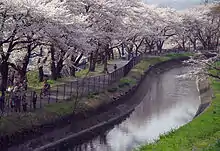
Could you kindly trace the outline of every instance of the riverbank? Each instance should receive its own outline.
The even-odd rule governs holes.
[[[210,105],[209,101],[210,103],[210,93],[207,85],[207,81],[203,81],[200,85],[201,101],[202,105],[200,107],[201,111],[198,111],[198,116],[193,121],[178,129],[172,131],[167,134],[160,136],[160,139],[155,142],[156,143],[149,144],[140,148],[139,151],[153,151],[151,150],[160,151],[188,151],[193,150],[198,151],[202,150],[209,151],[215,151],[220,150],[220,145],[219,141],[220,135],[220,126],[219,128],[220,122],[220,81],[219,81],[215,79],[211,79],[210,82],[212,89],[214,93],[215,97],[211,103]],[[205,109],[204,113],[203,113],[199,115],[199,113],[203,111]],[[209,108],[204,109],[206,108],[205,107],[209,106]],[[209,145],[212,144],[214,145]]]

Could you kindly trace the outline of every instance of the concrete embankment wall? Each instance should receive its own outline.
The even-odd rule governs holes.
[[[200,98],[201,104],[199,107],[197,112],[194,118],[198,117],[201,114],[206,110],[211,103],[212,101],[213,96],[213,92],[209,82],[208,78],[204,78],[206,79],[202,79],[198,80],[197,84],[198,90],[200,94]]]

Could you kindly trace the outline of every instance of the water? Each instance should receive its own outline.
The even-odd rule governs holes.
[[[159,138],[159,135],[168,132],[172,129],[175,129],[187,123],[192,120],[200,104],[199,95],[196,84],[195,80],[188,78],[188,74],[192,69],[192,67],[183,67],[179,68],[176,68],[168,71],[163,74],[150,78],[150,82],[146,84],[146,94],[142,102],[138,105],[133,113],[124,121],[120,124],[114,126],[114,128],[107,131],[94,138],[89,141],[77,146],[67,149],[73,151],[130,151],[139,146],[146,143],[151,142]]]

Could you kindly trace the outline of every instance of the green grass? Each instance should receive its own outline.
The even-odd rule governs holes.
[[[12,115],[0,118],[0,135],[10,134],[16,131],[22,130],[22,129],[26,128],[30,128],[34,125],[39,125],[65,115],[70,114],[73,112],[74,105],[74,101],[68,101],[70,102],[65,102],[47,105],[42,109],[34,112],[24,113],[13,113]]]
[[[99,68],[98,69],[97,67],[95,72],[89,72],[89,69],[84,69],[78,72],[76,72],[76,77],[78,78],[82,78],[88,76],[94,76],[104,74],[102,73],[103,69]]]
[[[104,66],[103,64],[97,64],[94,72],[89,72],[89,69],[84,69],[78,72],[76,72],[76,77],[81,78],[82,78],[86,76],[95,76],[103,74]],[[108,60],[108,65],[112,65],[114,62],[114,60]]]
[[[159,140],[154,143],[150,144],[147,144],[147,145],[140,148],[139,151],[192,151],[194,148],[194,151],[218,151],[219,149],[220,129],[220,82],[217,81],[212,79],[211,82],[212,87],[214,91],[216,97],[213,101],[211,105],[206,111],[206,112],[201,115],[197,118],[195,119],[191,122],[180,128],[177,130],[171,132],[173,133],[169,133],[166,135],[161,136]]]
[[[187,56],[193,56],[193,53],[187,52],[183,53],[170,53],[164,56],[171,58],[175,58]]]
[[[29,71],[28,73],[27,71],[28,86],[29,88],[37,90],[41,89],[43,86],[43,82],[39,82],[39,78],[38,77],[39,75],[37,71]],[[52,87],[56,85],[62,84],[62,82],[61,82],[62,80],[57,80],[57,81],[49,79],[48,82],[51,86]]]
[[[171,59],[170,57],[156,57],[154,58],[148,58],[143,60],[132,69],[131,72],[139,72],[140,74],[144,74],[144,71],[151,65],[155,64],[159,62],[165,61]]]

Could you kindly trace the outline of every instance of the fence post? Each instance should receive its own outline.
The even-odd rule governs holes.
[[[48,96],[48,104],[50,104],[50,91],[49,89]]]
[[[10,104],[11,98],[11,94],[10,93],[12,92],[9,92],[8,99],[7,108],[8,106],[7,115],[9,113],[10,109]]]
[[[42,91],[41,89],[40,96],[40,108],[42,108]]]
[[[63,100],[65,100],[66,87],[66,84],[64,84],[64,89]]]
[[[103,90],[105,87],[105,74],[104,75],[103,86]]]
[[[32,105],[33,97],[33,92],[31,90],[31,94],[30,105],[30,109],[32,109]],[[27,96],[27,95],[26,94],[26,96]]]
[[[78,100],[79,94],[79,87],[78,78],[76,82],[77,82],[76,85],[77,83],[76,96]]]
[[[109,73],[107,79],[108,83],[108,87],[110,84],[110,78],[109,78],[111,75],[111,73]]]
[[[87,78],[88,88],[88,95],[90,92],[90,78]]]
[[[98,92],[100,92],[100,86],[101,82],[100,79],[100,75],[98,78]]]
[[[58,102],[58,86],[57,84],[56,95],[56,102]]]
[[[71,95],[72,95],[73,83],[73,81],[71,81]]]
[[[94,75],[94,92],[96,92],[96,77]]]
[[[81,85],[82,89],[81,96],[82,98],[84,94],[84,77],[82,80],[82,87]]]

